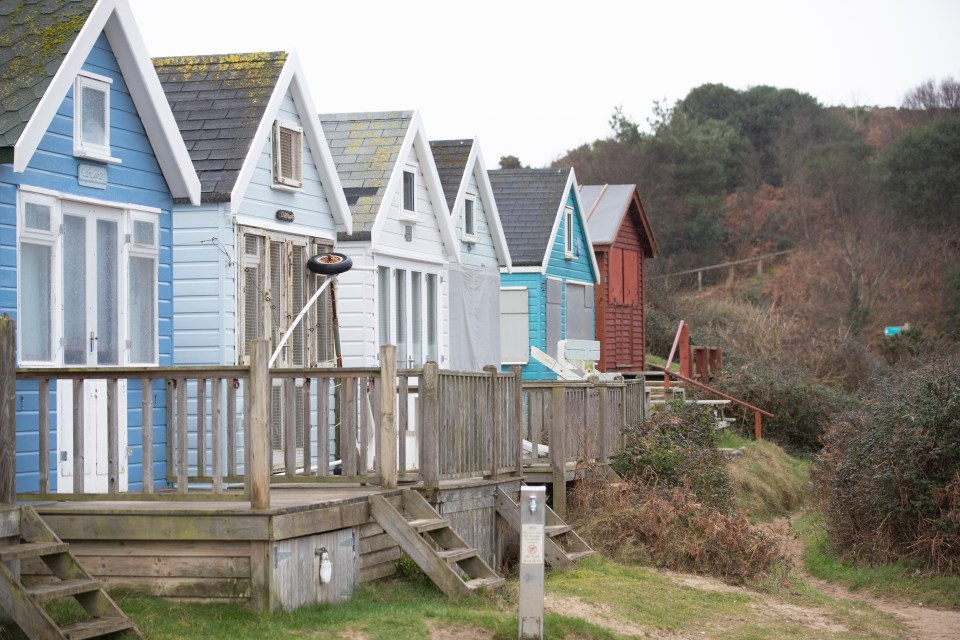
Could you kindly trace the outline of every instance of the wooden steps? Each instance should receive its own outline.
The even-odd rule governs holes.
[[[581,559],[593,555],[594,551],[585,541],[548,506],[545,505],[545,531],[544,558],[546,563],[553,567],[571,566]],[[511,525],[515,531],[520,532],[521,528],[521,520],[519,510],[519,504],[498,486],[496,497],[496,507],[498,514]]]
[[[401,510],[396,509],[385,497],[377,495],[369,497],[371,513],[376,521],[399,545],[445,594],[451,597],[464,596],[481,587],[497,588],[505,584],[505,580],[486,564],[483,560],[450,526],[449,521],[445,519],[415,490],[404,490],[401,495]]]
[[[19,540],[17,544],[0,547],[0,601],[9,616],[31,640],[82,640],[112,636],[125,631],[126,637],[143,638],[138,629],[94,579],[81,567],[68,548],[30,507],[21,507],[19,516]],[[43,607],[44,603],[67,598],[74,598],[86,612],[87,618],[60,624],[53,620]],[[53,573],[53,581],[27,586],[21,582],[17,562],[27,558],[39,558]]]

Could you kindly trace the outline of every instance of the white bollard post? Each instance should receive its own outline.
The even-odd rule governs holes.
[[[544,584],[544,569],[545,511],[546,490],[544,486],[533,487],[523,486],[521,490],[520,505],[521,526],[520,547],[519,620],[519,639],[543,639]]]

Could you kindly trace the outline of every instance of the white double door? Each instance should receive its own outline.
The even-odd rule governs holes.
[[[126,350],[122,341],[126,304],[126,297],[123,251],[124,235],[122,212],[106,208],[63,202],[62,251],[62,359],[64,367],[88,367],[121,366],[127,364]],[[106,493],[109,487],[107,382],[101,378],[84,381],[83,434],[84,477],[83,490],[87,493]],[[58,492],[65,493],[75,491],[73,434],[74,412],[73,384],[63,379],[57,386],[57,468]],[[116,395],[119,468],[118,491],[127,489],[127,447],[126,382],[120,380]]]

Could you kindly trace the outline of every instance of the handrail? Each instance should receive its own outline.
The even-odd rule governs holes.
[[[685,321],[681,320],[670,352],[665,364],[665,368],[669,369],[672,363],[673,358],[676,352],[677,347],[680,340],[684,325],[686,324]]]
[[[687,275],[700,272],[713,270],[752,262],[761,261],[765,259],[800,251],[802,249],[796,248],[761,255],[748,258],[695,268],[677,272],[655,276],[655,279],[665,279],[676,276]]]
[[[667,375],[675,377],[680,380],[714,394],[767,417],[771,418],[775,417],[773,414],[758,408],[744,401],[737,399],[698,381],[678,373],[670,371],[656,364],[649,363],[652,368],[664,371]]]

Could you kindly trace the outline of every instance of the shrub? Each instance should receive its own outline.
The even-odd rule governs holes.
[[[913,559],[938,572],[960,572],[960,354],[948,358],[883,380],[865,399],[860,410],[846,415],[828,432],[818,464],[818,486],[833,545],[845,556],[880,563],[902,558]]]
[[[748,365],[728,374],[716,384],[719,389],[732,396],[775,415],[773,419],[764,417],[762,423],[763,437],[773,440],[792,453],[810,453],[819,451],[822,438],[833,416],[849,408],[852,404],[850,397],[840,390],[815,380],[810,374],[797,367],[779,365],[768,361],[763,363]],[[754,411],[732,405],[731,410],[738,418],[737,428],[747,436],[753,433]]]
[[[614,457],[613,468],[625,479],[646,482],[668,489],[683,487],[693,493],[698,500],[719,511],[729,511],[732,507],[732,488],[725,461],[717,448],[716,431],[712,413],[695,405],[687,405],[681,402],[673,402],[663,410],[655,413],[652,418],[634,427],[627,429],[625,447]]]

